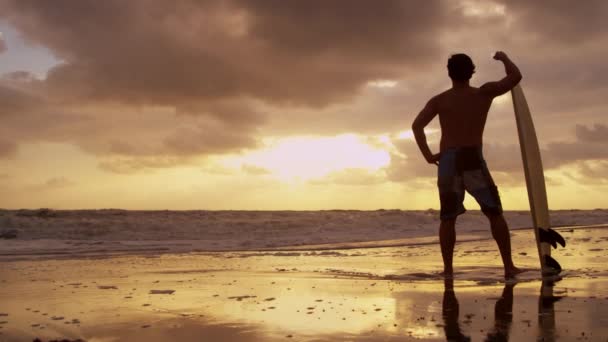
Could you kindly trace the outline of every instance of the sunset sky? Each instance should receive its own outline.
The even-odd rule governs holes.
[[[478,68],[471,82],[475,86],[503,77],[503,65],[491,59],[496,49],[505,51],[524,73],[522,82],[535,122],[546,172],[550,209],[608,208],[608,30],[606,24],[608,1],[446,0],[442,1],[220,0],[215,1],[117,0],[46,1],[0,0],[0,208],[251,209],[437,209],[436,167],[423,161],[410,131],[412,121],[430,97],[452,86],[445,70],[448,56],[463,51],[471,56]],[[511,100],[508,94],[494,101],[486,126],[484,152],[507,210],[528,209],[528,205]],[[438,151],[439,128],[436,120],[427,131],[433,151]],[[479,209],[469,197],[465,203],[468,209]]]

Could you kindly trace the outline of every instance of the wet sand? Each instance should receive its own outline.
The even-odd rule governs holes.
[[[92,341],[352,341],[463,340],[566,340],[606,341],[608,332],[608,228],[596,227],[560,230],[568,242],[567,248],[553,253],[564,268],[562,279],[541,279],[537,267],[537,257],[532,230],[513,231],[515,263],[531,270],[521,275],[517,282],[504,282],[497,249],[492,239],[457,243],[455,261],[455,280],[447,282],[439,274],[442,261],[436,244],[414,244],[410,246],[290,251],[229,252],[152,255],[129,255],[107,258],[0,261],[0,341],[26,341],[65,338]]]

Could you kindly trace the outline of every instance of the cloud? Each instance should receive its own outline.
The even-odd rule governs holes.
[[[0,54],[4,52],[8,49],[2,33],[1,31],[0,33]]]
[[[50,90],[67,101],[118,101],[125,103],[162,105],[195,104],[211,99],[246,96],[272,101],[318,105],[352,96],[358,87],[373,79],[386,78],[423,65],[438,53],[438,41],[432,38],[440,30],[446,12],[439,1],[426,1],[413,5],[397,0],[386,1],[370,10],[370,3],[362,0],[350,1],[348,5],[318,0],[302,2],[232,0],[212,2],[186,1],[171,3],[162,0],[126,3],[117,0],[99,1],[87,0],[76,3],[69,1],[58,1],[51,4],[43,1],[5,1],[1,9],[4,17],[30,40],[47,47],[65,62],[49,72],[47,83]]]
[[[21,142],[52,142],[74,144],[87,152],[103,158],[110,157],[130,157],[130,165],[140,164],[149,167],[156,165],[175,166],[164,162],[158,163],[143,159],[140,163],[132,161],[134,158],[159,156],[182,157],[236,152],[257,146],[257,140],[254,136],[259,119],[231,124],[205,116],[177,113],[175,108],[167,107],[137,107],[121,105],[89,106],[74,106],[58,103],[38,91],[39,82],[28,73],[14,72],[0,79],[0,115],[3,119],[3,123],[0,127],[0,136],[17,144]],[[215,102],[212,107],[228,116],[253,116],[258,115],[242,102],[231,103]],[[172,158],[171,160],[180,161],[188,158]],[[109,165],[106,159],[102,164]],[[124,160],[118,163],[124,166]]]
[[[596,143],[604,143],[608,142],[608,126],[601,124],[594,124],[592,128],[588,128],[583,125],[576,125],[576,135],[579,141],[583,142]]]
[[[387,178],[391,181],[396,182],[409,182],[419,178],[427,178],[436,177],[437,169],[435,165],[427,163],[420,151],[415,141],[411,139],[396,139],[392,141],[392,143],[396,150],[391,152],[391,163],[386,169]]]
[[[8,0],[0,2],[0,18],[15,28],[26,41],[48,48],[62,63],[51,69],[44,80],[19,70],[3,76],[0,85],[0,135],[14,147],[26,142],[45,141],[71,143],[99,158],[101,168],[115,172],[135,172],[189,164],[198,156],[243,152],[257,147],[261,136],[361,134],[377,134],[394,131],[397,126],[407,129],[427,98],[450,86],[444,63],[450,53],[465,51],[473,56],[478,67],[475,83],[502,78],[504,68],[489,57],[495,47],[509,51],[524,72],[524,87],[541,132],[555,141],[545,147],[548,169],[578,160],[605,157],[596,145],[586,148],[580,142],[594,142],[605,134],[606,126],[576,129],[577,142],[567,141],[573,119],[584,126],[596,122],[605,109],[605,94],[608,89],[608,70],[604,58],[608,34],[602,29],[607,3],[600,0],[574,6],[569,1],[436,1],[412,2],[392,0],[373,3],[363,0],[342,2],[320,0],[295,2],[276,0],[168,1],[67,1]],[[486,151],[491,168],[509,173],[518,171],[520,159],[515,137],[503,128],[513,122],[496,116],[511,111],[497,105],[488,123],[498,134],[487,137]],[[405,180],[417,176],[434,177],[433,167],[425,163],[415,146],[398,146],[386,175],[393,180]]]
[[[522,25],[524,30],[534,35],[538,35],[540,40],[549,37],[551,42],[555,42],[567,47],[583,44],[605,34],[605,15],[608,11],[608,2],[601,0],[590,0],[574,6],[571,1],[563,0],[528,1],[524,0],[509,0],[503,2],[507,11],[512,13],[515,18],[514,25]]]
[[[164,139],[163,144],[171,154],[182,154],[189,155],[219,153],[225,153],[237,151],[245,146],[249,147],[253,147],[257,144],[252,137],[232,132],[229,128],[203,127],[198,127],[184,127],[176,129],[172,134]]]
[[[105,157],[98,164],[99,168],[105,171],[120,174],[131,174],[139,172],[148,172],[164,168],[168,168],[188,164],[192,162],[191,158],[184,157],[180,156],[176,157],[172,156],[139,156],[135,157],[121,156],[116,157]]]
[[[11,141],[7,141],[0,138],[0,159],[6,158],[10,158],[15,156],[17,152],[18,148],[17,149],[17,144]]]
[[[58,177],[53,177],[48,179],[42,183],[28,186],[30,189],[36,191],[43,191],[60,189],[72,186],[76,184],[76,183],[63,176]]]
[[[580,163],[579,167],[579,171],[581,175],[585,178],[592,180],[592,183],[600,182],[605,184],[608,183],[608,160],[599,160],[601,161],[587,162]]]
[[[47,180],[44,184],[46,187],[53,188],[59,188],[69,186],[74,184],[75,183],[71,181],[64,177],[55,177]]]

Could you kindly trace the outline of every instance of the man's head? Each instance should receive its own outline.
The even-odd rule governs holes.
[[[447,65],[449,77],[454,81],[458,81],[463,82],[469,80],[475,71],[475,66],[469,56],[465,54],[459,53],[451,56],[448,60],[448,65]]]

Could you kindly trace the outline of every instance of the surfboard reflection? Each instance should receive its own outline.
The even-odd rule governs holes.
[[[561,297],[553,295],[553,288],[555,284],[560,278],[542,281],[538,304],[538,317],[539,335],[537,340],[550,342],[556,340],[554,303],[560,300]],[[513,291],[516,283],[505,284],[500,298],[496,301],[494,309],[494,326],[485,337],[484,341],[508,341],[511,327],[513,320]],[[459,304],[454,291],[453,280],[447,278],[444,282],[444,290],[442,306],[442,317],[444,321],[444,332],[447,341],[471,341],[471,338],[462,332],[459,322]]]
[[[556,340],[555,325],[555,320],[554,303],[560,300],[562,297],[553,295],[553,288],[556,282],[562,278],[558,278],[550,280],[543,280],[541,286],[538,307],[539,331],[540,335],[538,340],[551,342]]]

